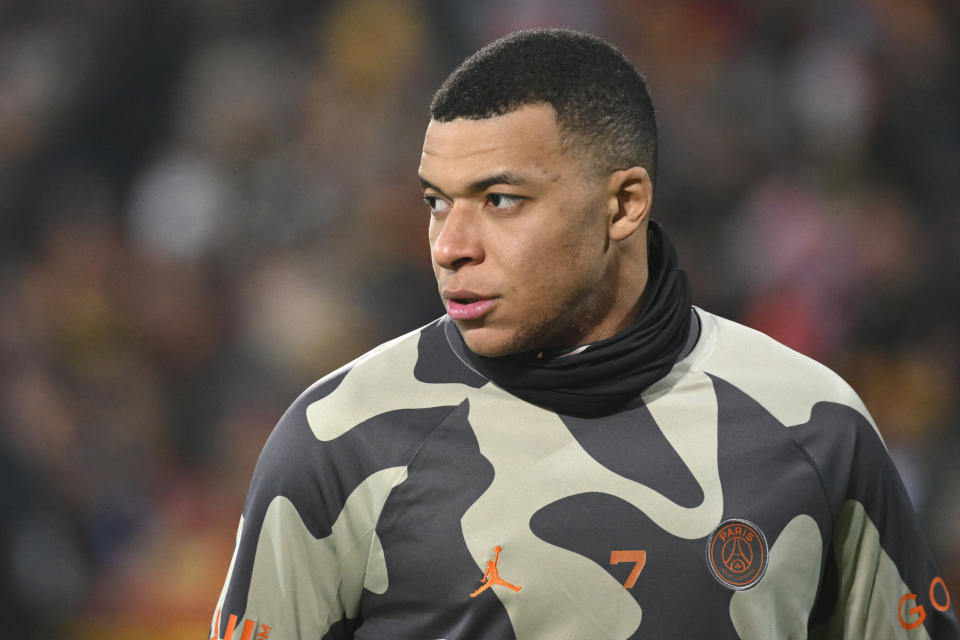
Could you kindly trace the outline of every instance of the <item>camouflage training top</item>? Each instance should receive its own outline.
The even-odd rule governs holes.
[[[620,412],[597,418],[570,417],[522,401],[467,367],[451,346],[452,323],[447,317],[383,345],[311,386],[287,411],[266,444],[257,465],[240,522],[236,548],[208,637],[235,640],[336,639],[565,639],[692,638],[769,640],[775,638],[960,638],[951,597],[930,556],[908,498],[873,422],[856,394],[832,371],[754,331],[696,308],[701,332],[695,346],[668,374]]]

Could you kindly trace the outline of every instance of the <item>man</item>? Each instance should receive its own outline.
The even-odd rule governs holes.
[[[847,385],[829,370],[756,332],[692,307],[686,281],[665,232],[650,219],[656,176],[657,139],[653,108],[642,79],[619,52],[592,36],[555,29],[514,33],[480,50],[451,75],[433,98],[420,167],[434,269],[447,315],[380,347],[313,385],[284,415],[258,461],[210,638],[740,638],[960,638],[949,594],[928,553],[904,490],[866,409]]]

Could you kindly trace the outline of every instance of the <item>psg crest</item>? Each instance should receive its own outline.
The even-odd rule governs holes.
[[[768,546],[764,535],[758,526],[744,519],[730,519],[721,523],[707,539],[706,552],[706,562],[713,576],[725,587],[735,590],[746,590],[756,585],[764,575],[768,562]]]

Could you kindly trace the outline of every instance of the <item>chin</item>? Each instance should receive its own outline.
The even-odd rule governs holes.
[[[544,327],[537,325],[522,325],[518,327],[505,328],[501,327],[495,328],[487,326],[472,327],[457,323],[467,347],[477,355],[493,358],[519,354],[543,349],[549,342],[546,338]]]
[[[483,327],[479,328],[469,328],[458,325],[467,347],[473,352],[480,356],[493,358],[505,356],[521,352],[523,350],[517,344],[517,336],[511,332],[498,331]]]

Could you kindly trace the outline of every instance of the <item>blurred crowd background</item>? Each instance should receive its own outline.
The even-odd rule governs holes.
[[[441,315],[428,260],[426,221],[415,174],[431,94],[463,57],[497,36],[524,26],[565,26],[595,32],[619,46],[648,79],[661,126],[662,164],[654,213],[675,241],[699,306],[759,328],[841,372],[861,394],[882,429],[953,595],[960,598],[960,77],[960,5],[950,0],[493,0],[489,1],[149,0],[0,0],[0,615],[5,635],[25,639],[204,638],[231,554],[241,506],[257,454],[283,409],[312,381],[386,339]]]

